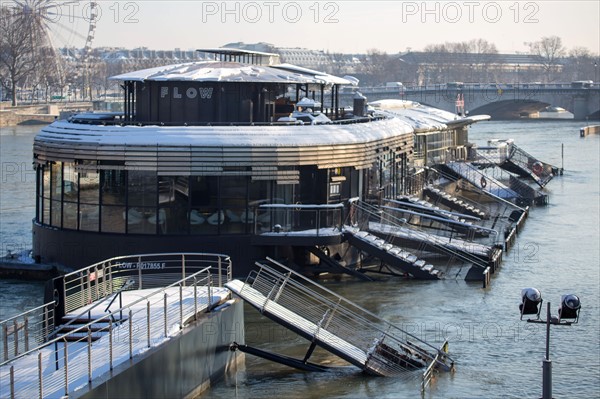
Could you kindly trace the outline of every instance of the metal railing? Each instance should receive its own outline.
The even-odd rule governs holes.
[[[498,166],[498,162],[493,158],[489,158],[490,152],[477,152],[479,161],[489,165],[484,172],[471,165],[472,170],[479,173],[482,176],[480,182],[482,186],[481,188],[485,190],[487,184],[482,184],[487,175],[492,177],[490,184],[490,190],[497,184],[494,180],[507,184],[508,188],[513,191],[522,199],[533,200],[542,195],[533,188]],[[513,157],[513,151],[510,151],[507,157],[513,162],[517,161]],[[470,179],[478,177],[477,176],[473,177],[470,171]]]
[[[63,329],[58,336],[19,354],[11,359],[0,364],[0,397],[42,398],[67,396],[76,388],[87,384],[107,371],[175,335],[188,323],[194,320],[202,311],[209,311],[230,294],[222,285],[231,280],[231,262],[228,256],[216,254],[187,254],[174,254],[139,255],[115,258],[89,267],[62,277],[65,282],[80,281],[79,273],[107,271],[106,283],[100,274],[97,282],[114,288],[123,271],[135,271],[134,275],[127,275],[131,289],[145,289],[117,309],[107,309],[103,306],[91,311],[92,306],[86,304],[84,309],[76,315],[70,314],[66,320],[79,320],[67,327],[67,323],[56,328]],[[80,293],[71,292],[66,298],[69,305],[94,295],[96,291],[86,283],[79,286]],[[172,270],[160,271],[168,268],[144,269],[148,264],[169,264]],[[175,274],[174,259],[180,260],[180,272]],[[109,294],[100,298],[105,305],[113,299]],[[87,315],[89,319],[83,319],[81,315]]]
[[[374,314],[269,258],[266,258],[274,267],[258,262],[259,269],[250,273],[241,292],[250,287],[259,292],[266,298],[262,311],[270,302],[274,302],[292,312],[313,326],[315,338],[321,329],[333,334],[329,343],[332,347],[340,346],[347,349],[351,348],[363,359],[364,370],[379,375],[401,375],[427,366],[434,360],[439,366],[450,367],[445,363],[453,361],[445,353],[414,335],[378,317]]]
[[[54,330],[56,321],[55,318],[55,302],[50,302],[0,322],[0,333],[2,337],[0,341],[0,352],[2,355],[2,362],[6,362],[29,350],[43,343],[50,332]]]
[[[414,240],[423,243],[414,251],[417,256],[421,257],[424,253],[427,246],[434,248],[440,253],[445,254],[448,258],[446,265],[446,275],[450,267],[456,262],[463,264],[473,264],[485,269],[485,263],[473,254],[487,255],[490,246],[477,243],[473,241],[458,240],[462,245],[466,245],[463,252],[460,252],[452,246],[452,235],[445,240],[439,236],[430,234],[416,225],[408,224],[406,219],[397,216],[398,212],[403,212],[399,207],[397,213],[390,207],[382,207],[376,206],[360,201],[356,201],[351,204],[356,209],[360,222],[357,224],[361,230],[370,231],[369,223],[374,222],[390,228],[380,231],[387,233],[389,238],[388,241],[393,241],[395,230],[398,236]]]
[[[541,162],[521,148],[512,143],[508,146],[508,156],[509,160],[529,173],[532,178],[543,188],[553,177],[555,168],[551,165]]]
[[[130,280],[134,280],[128,290],[161,287],[170,282],[185,278],[190,274],[209,266],[219,271],[213,274],[220,287],[223,279],[231,279],[231,261],[228,256],[215,254],[179,253],[165,253],[163,254],[150,254],[115,257],[92,265],[57,278],[54,280],[61,280],[64,287],[63,298],[58,299],[64,304],[64,314],[68,313],[114,293]]]
[[[311,205],[301,204],[264,204],[256,209],[254,218],[256,234],[267,233],[288,233],[312,231],[314,235],[318,236],[323,235],[329,235],[336,231],[341,234],[341,228],[344,215],[344,203],[336,204]]]

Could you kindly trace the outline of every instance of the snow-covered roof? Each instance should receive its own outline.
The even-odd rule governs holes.
[[[55,122],[45,127],[38,134],[35,140],[61,141],[79,143],[110,145],[125,145],[182,146],[199,145],[206,147],[260,147],[273,148],[313,146],[330,146],[350,144],[366,144],[412,132],[411,126],[400,119],[391,118],[372,122],[347,124],[331,124],[311,126],[288,125],[258,126],[127,126],[110,125],[106,126],[96,125],[73,124],[64,120]]]
[[[489,115],[478,115],[466,117],[462,117],[450,112],[411,101],[390,99],[369,102],[369,104],[379,112],[399,118],[413,127],[416,133],[442,130],[448,128],[455,128],[459,126],[472,124],[476,122],[490,119]]]
[[[320,81],[320,83],[331,84],[352,85],[356,85],[355,81],[348,79],[339,77],[322,72],[286,63],[271,66],[277,69],[295,73],[299,73],[307,76],[311,76],[315,79]]]
[[[197,61],[157,67],[135,71],[111,77],[110,80],[135,81],[185,81],[208,82],[253,82],[295,84],[352,84],[348,80],[331,75],[286,64],[271,66],[255,65],[235,62],[221,61]]]

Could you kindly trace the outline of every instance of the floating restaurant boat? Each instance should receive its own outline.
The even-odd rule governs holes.
[[[467,125],[490,118],[486,115],[463,117],[408,101],[381,101],[368,105],[364,96],[357,94],[351,109],[339,104],[340,87],[357,83],[354,78],[343,78],[279,62],[275,54],[226,49],[199,50],[214,55],[214,60],[152,68],[112,77],[124,88],[124,113],[85,113],[48,125],[35,137],[33,153],[37,178],[36,213],[33,225],[33,255],[37,262],[80,267],[109,257],[133,253],[211,251],[230,254],[236,265],[235,275],[243,275],[254,267],[254,261],[270,256],[313,273],[324,271],[346,272],[363,278],[366,257],[384,257],[395,274],[431,279],[442,279],[456,258],[484,280],[485,262],[451,255],[442,267],[427,260],[428,252],[397,256],[402,252],[382,250],[389,247],[356,232],[359,224],[369,233],[369,223],[359,223],[357,218],[380,219],[400,196],[424,197],[424,186],[453,193],[454,202],[442,200],[433,204],[450,212],[467,213],[478,207],[475,199],[457,199],[458,190],[470,182],[486,199],[490,224],[472,228],[444,212],[436,222],[442,235],[449,228],[470,242],[475,239],[469,232],[495,228],[496,233],[485,246],[503,248],[506,231],[515,229],[511,213],[527,214],[518,194],[510,198],[478,186],[463,170],[469,155]],[[460,252],[446,245],[435,245],[442,250]],[[461,168],[437,167],[458,162]],[[401,224],[408,218],[389,216]],[[380,209],[366,211],[372,203]],[[407,223],[425,218],[422,214]]]

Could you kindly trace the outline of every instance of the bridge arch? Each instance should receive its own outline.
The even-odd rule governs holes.
[[[536,114],[552,104],[536,100],[510,100],[502,100],[488,103],[473,109],[468,110],[471,115],[482,114],[490,115],[494,119],[517,119],[531,116],[529,115]]]

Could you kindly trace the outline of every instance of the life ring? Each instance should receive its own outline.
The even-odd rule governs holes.
[[[535,162],[532,166],[532,168],[533,172],[537,175],[539,175],[543,172],[543,168],[541,163],[539,162]]]
[[[480,180],[481,187],[484,188],[487,186],[487,180],[482,176]]]

